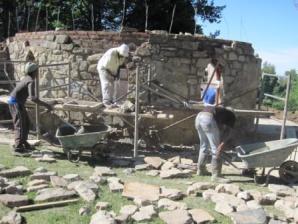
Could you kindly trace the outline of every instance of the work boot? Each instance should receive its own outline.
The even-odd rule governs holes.
[[[200,151],[198,160],[197,175],[200,176],[207,176],[212,174],[206,169],[206,162],[208,154],[201,151]]]
[[[229,183],[232,181],[228,179],[223,177],[221,174],[222,167],[222,163],[221,159],[213,158],[212,159],[211,163],[212,167],[212,173],[211,180],[212,182],[223,183]]]

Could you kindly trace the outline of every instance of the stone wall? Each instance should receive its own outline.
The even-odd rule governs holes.
[[[254,51],[250,43],[208,38],[204,36],[178,35],[169,35],[162,32],[140,33],[134,32],[126,33],[80,31],[51,31],[49,32],[23,33],[18,34],[14,37],[7,39],[7,44],[11,60],[35,60],[41,65],[66,62],[70,64],[56,67],[41,68],[41,75],[40,85],[44,87],[67,84],[69,71],[71,78],[71,97],[87,100],[100,99],[100,85],[96,68],[97,61],[106,50],[124,43],[130,45],[131,55],[129,65],[129,85],[133,87],[135,80],[135,69],[138,64],[140,71],[140,81],[146,81],[149,67],[151,71],[151,78],[160,82],[163,86],[187,99],[199,101],[200,97],[200,85],[203,79],[205,68],[211,59],[211,55],[215,56],[223,68],[224,101],[225,105],[240,109],[254,109],[255,107],[261,64],[261,59],[254,56]],[[196,140],[196,133],[193,127],[193,120],[190,120],[175,127],[175,132],[169,129],[170,135],[178,144],[187,143]],[[156,96],[152,98],[154,104],[178,111],[175,119],[182,119],[187,113],[182,105],[175,104],[168,100]],[[52,91],[43,91],[41,95],[45,97],[65,97],[67,93],[67,88],[61,89],[56,89]],[[253,124],[253,118],[242,118],[238,120],[238,126],[250,129]],[[16,79],[20,78],[22,74],[24,63],[14,65],[14,74]],[[162,123],[166,126],[176,121],[174,120]],[[142,97],[142,102],[146,104],[147,97]]]

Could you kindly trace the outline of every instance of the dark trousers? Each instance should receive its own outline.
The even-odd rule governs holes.
[[[22,148],[23,145],[26,144],[28,138],[30,121],[26,110],[24,106],[24,105],[15,104],[13,105],[9,105],[10,113],[11,113],[14,125],[15,137],[15,148]]]

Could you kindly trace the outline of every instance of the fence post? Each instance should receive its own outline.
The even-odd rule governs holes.
[[[136,73],[135,86],[136,84],[135,93],[135,113],[134,136],[134,157],[135,159],[138,155],[138,144],[139,132],[138,128],[139,124],[139,67],[138,65],[136,69]]]
[[[285,135],[285,128],[287,116],[288,108],[288,104],[290,91],[291,81],[291,74],[289,74],[288,77],[287,85],[286,90],[285,102],[284,107],[283,117],[283,121],[281,129],[280,139],[283,139]]]

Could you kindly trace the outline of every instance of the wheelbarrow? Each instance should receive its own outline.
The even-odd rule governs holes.
[[[60,143],[62,147],[64,152],[67,156],[68,160],[72,162],[79,162],[81,155],[83,151],[87,151],[91,152],[91,157],[95,157],[100,145],[106,144],[108,139],[108,134],[112,131],[112,127],[102,124],[95,126],[84,126],[84,133],[78,133],[74,126],[65,125],[58,128],[56,132],[56,136]]]
[[[298,139],[294,138],[289,138],[287,139],[270,141],[251,144],[241,145],[236,147],[237,153],[237,157],[241,159],[244,164],[245,169],[263,168],[262,176],[266,175],[265,174],[265,168],[270,168],[266,176],[266,180],[265,185],[268,185],[270,174],[273,170],[278,170],[280,179],[289,184],[294,183],[298,181],[298,162],[291,160],[287,160],[291,154],[298,146]],[[223,160],[234,167],[240,169],[233,164],[227,154],[223,152],[222,154]],[[256,184],[258,176],[255,173],[254,178]]]

